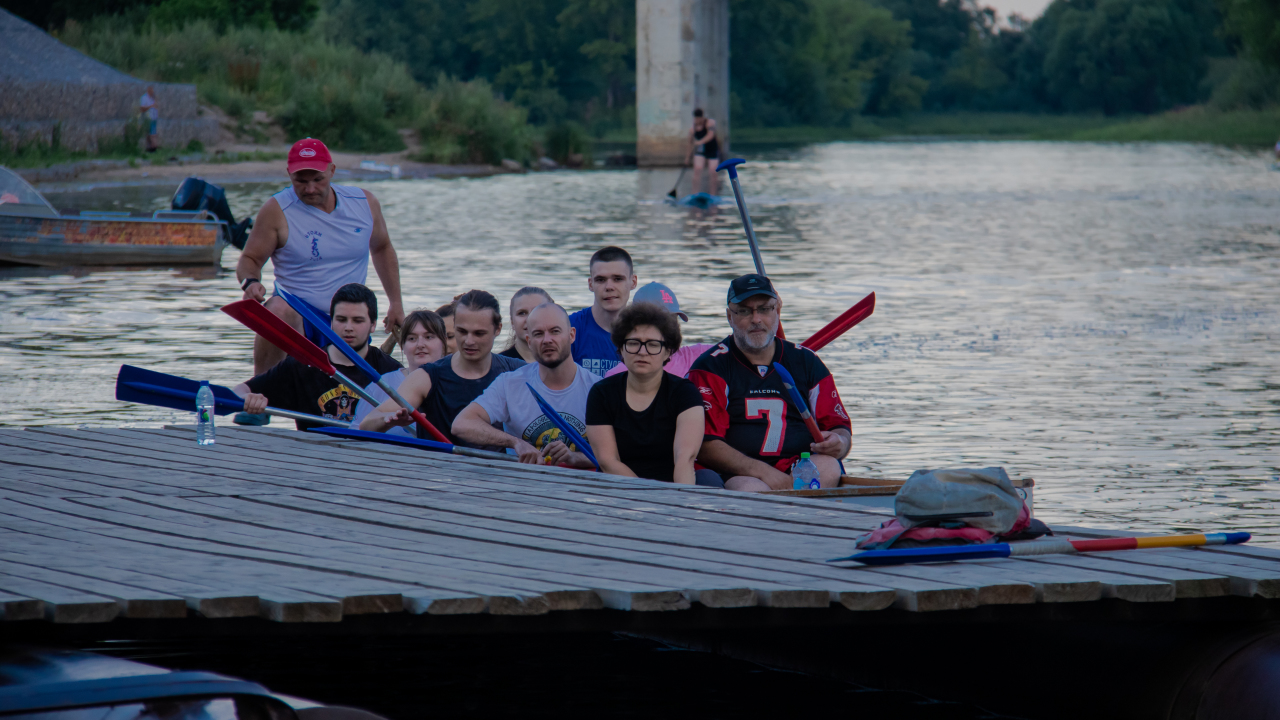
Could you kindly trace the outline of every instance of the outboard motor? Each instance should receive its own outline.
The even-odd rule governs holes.
[[[171,209],[176,210],[191,211],[206,210],[220,220],[227,222],[230,229],[231,244],[242,250],[247,239],[248,232],[254,222],[250,216],[237,224],[227,202],[225,192],[222,188],[197,177],[188,177],[179,186],[171,200]]]

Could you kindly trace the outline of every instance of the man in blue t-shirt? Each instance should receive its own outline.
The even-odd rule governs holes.
[[[570,315],[570,323],[577,333],[571,349],[574,363],[599,376],[603,376],[621,361],[610,336],[616,316],[627,306],[631,291],[637,287],[637,277],[634,273],[631,256],[623,248],[608,246],[596,251],[590,259],[588,286],[594,295],[593,305]]]

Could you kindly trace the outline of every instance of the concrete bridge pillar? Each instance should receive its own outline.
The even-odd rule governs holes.
[[[686,137],[692,125],[694,108],[700,108],[716,122],[722,157],[727,157],[729,130],[729,0],[637,0],[637,158],[640,166],[657,167],[682,165],[687,150]]]

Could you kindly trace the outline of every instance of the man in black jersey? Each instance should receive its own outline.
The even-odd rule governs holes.
[[[733,333],[697,359],[690,370],[689,378],[698,388],[704,404],[707,425],[697,463],[722,474],[727,489],[754,491],[792,488],[791,467],[802,452],[809,452],[819,470],[822,487],[833,487],[839,483],[840,469],[839,460],[848,454],[851,442],[851,424],[830,373],[814,352],[776,337],[782,303],[768,278],[753,273],[734,279],[729,288],[727,315]],[[780,363],[791,373],[823,435],[823,440],[815,443],[772,364]]]
[[[353,390],[319,370],[306,365],[290,356],[271,368],[232,389],[244,399],[246,413],[262,413],[268,404],[284,409],[350,422],[354,420],[359,397]],[[365,285],[351,283],[341,287],[333,296],[330,306],[331,328],[372,366],[380,375],[403,367],[398,362],[368,342],[377,314],[377,298]],[[339,349],[331,345],[326,350],[331,363],[354,382],[366,386],[373,381],[352,364]],[[296,420],[299,431],[319,425]]]

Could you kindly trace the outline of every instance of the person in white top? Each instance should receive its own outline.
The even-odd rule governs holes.
[[[562,465],[594,470],[594,463],[560,439],[560,432],[541,410],[525,383],[533,386],[561,417],[581,433],[585,433],[586,402],[591,388],[601,378],[572,362],[571,346],[575,332],[564,309],[553,303],[542,303],[527,316],[525,327],[526,342],[536,353],[538,361],[498,376],[479,397],[464,409],[453,422],[451,430],[454,436],[471,444],[512,448],[522,463]],[[492,427],[495,422],[502,422],[502,431]]]
[[[330,184],[336,169],[328,148],[319,140],[308,138],[296,142],[289,153],[288,168],[292,186],[271,197],[260,209],[237,266],[237,275],[246,299],[265,301],[267,308],[313,340],[321,339],[303,325],[302,318],[279,296],[268,297],[260,278],[266,260],[272,259],[276,286],[299,297],[324,316],[334,291],[350,282],[365,283],[370,259],[390,303],[382,325],[389,333],[404,322],[398,262],[379,203],[373,194],[360,188]],[[284,359],[285,352],[256,337],[254,348],[255,373],[262,373]]]
[[[141,97],[139,103],[139,110],[144,119],[144,123],[147,127],[146,148],[148,153],[155,152],[158,146],[158,134],[157,129],[159,113],[153,85],[148,85],[145,92]]]

